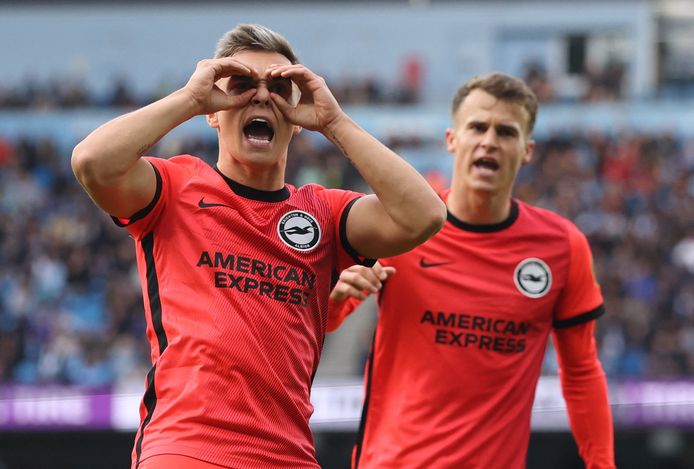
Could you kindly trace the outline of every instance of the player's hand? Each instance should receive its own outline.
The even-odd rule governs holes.
[[[297,104],[293,105],[281,96],[275,93],[271,93],[271,98],[282,113],[291,123],[310,130],[321,131],[329,126],[344,114],[337,101],[327,86],[325,80],[301,64],[287,65],[272,64],[268,69],[269,73],[272,77],[282,77],[291,79],[297,86],[301,94]]]
[[[196,69],[183,89],[190,95],[197,108],[196,115],[203,114],[210,114],[218,111],[246,105],[257,91],[254,86],[241,93],[227,93],[218,87],[217,82],[221,79],[235,75],[254,77],[258,74],[246,65],[230,57],[223,58],[202,60],[197,64]]]
[[[378,292],[382,287],[384,281],[395,273],[396,269],[391,266],[383,266],[377,262],[372,268],[359,265],[354,265],[342,271],[338,280],[330,295],[330,299],[334,301],[342,301],[350,297],[353,297],[362,300],[366,299],[369,294]]]

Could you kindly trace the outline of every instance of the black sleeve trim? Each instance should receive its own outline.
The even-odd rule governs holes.
[[[353,469],[358,469],[364,444],[364,435],[367,421],[371,395],[372,377],[372,372],[374,367],[375,357],[375,343],[377,330],[375,329],[366,365],[367,369],[367,375],[365,379],[365,394],[360,421],[357,437],[354,449],[354,462]]]
[[[160,174],[156,166],[150,163],[150,164],[154,170],[156,178],[156,189],[155,194],[152,201],[144,208],[138,211],[128,219],[126,223],[121,222],[119,218],[112,216],[111,217],[115,224],[121,227],[125,227],[130,225],[135,222],[143,218],[151,212],[161,196],[162,188],[162,179]]]
[[[554,328],[559,329],[567,328],[582,324],[598,318],[605,313],[604,305],[602,304],[596,308],[588,312],[563,320],[556,320],[552,323]]]
[[[347,216],[353,205],[359,198],[359,196],[348,203],[342,213],[340,221],[339,230],[340,241],[343,248],[357,264],[364,265],[368,267],[372,267],[376,263],[377,259],[372,259],[364,258],[358,254],[354,248],[350,245],[346,235],[346,230]]]

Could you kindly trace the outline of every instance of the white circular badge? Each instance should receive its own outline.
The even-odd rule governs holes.
[[[526,296],[532,298],[540,298],[547,294],[550,290],[552,282],[552,276],[551,271],[547,264],[542,260],[537,258],[529,258],[520,262],[517,266],[514,273],[514,282],[520,292]]]
[[[278,235],[284,243],[293,248],[302,251],[308,251],[317,246],[321,238],[321,230],[319,224],[313,216],[303,211],[296,210],[286,213],[280,220],[277,226]]]

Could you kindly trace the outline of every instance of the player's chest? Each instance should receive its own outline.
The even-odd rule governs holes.
[[[188,251],[200,262],[211,264],[216,268],[233,260],[239,269],[253,271],[262,267],[278,269],[299,267],[315,273],[329,263],[334,250],[333,245],[334,235],[331,220],[322,209],[309,204],[297,205],[289,201],[275,202],[248,200],[241,197],[230,197],[228,190],[192,186],[181,192],[180,198],[169,207],[165,216],[170,220],[162,229],[172,249],[182,252]]]
[[[426,310],[521,317],[531,320],[551,318],[556,302],[566,281],[568,258],[561,250],[548,249],[541,239],[531,239],[521,242],[500,242],[479,237],[463,238],[438,237],[403,256],[396,257],[392,262],[398,271],[407,275],[395,275],[389,282],[388,289],[398,292],[402,304],[409,304],[422,311]]]

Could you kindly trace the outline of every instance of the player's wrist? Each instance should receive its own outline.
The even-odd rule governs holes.
[[[172,107],[175,107],[176,111],[179,112],[186,117],[186,120],[201,114],[205,114],[205,98],[188,87],[184,87],[170,94],[167,98],[170,99]]]
[[[347,133],[358,127],[357,125],[347,114],[340,110],[338,114],[326,123],[321,130],[324,135],[334,143],[337,143],[342,140]]]

